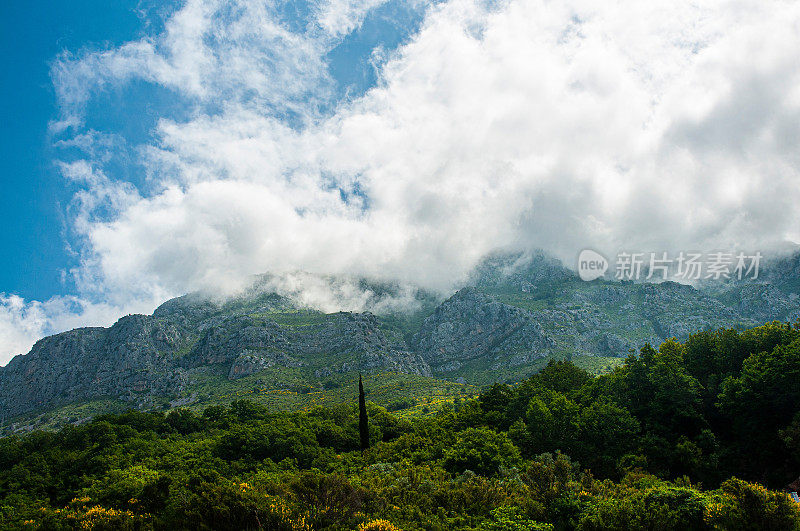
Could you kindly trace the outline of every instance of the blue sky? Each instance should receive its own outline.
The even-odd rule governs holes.
[[[3,58],[0,82],[0,106],[5,126],[0,131],[1,188],[5,206],[0,212],[3,230],[0,234],[3,258],[0,262],[0,291],[17,293],[27,298],[44,299],[70,288],[62,282],[62,271],[74,264],[64,241],[64,206],[72,196],[53,164],[54,154],[48,132],[48,124],[58,113],[48,67],[57,55],[65,50],[79,50],[85,46],[114,45],[132,39],[142,30],[142,22],[135,10],[137,1],[77,0],[73,2],[50,1],[34,2],[3,2],[0,6],[0,48]]]
[[[4,2],[0,8],[0,44],[4,60],[0,76],[2,217],[0,277],[0,365],[42,336],[80,326],[109,325],[125,313],[148,313],[169,297],[200,290],[222,298],[246,288],[256,274],[273,273],[274,290],[326,311],[363,310],[367,295],[346,283],[334,289],[319,282],[319,275],[350,275],[397,281],[449,293],[483,256],[494,251],[542,249],[570,264],[587,246],[612,257],[621,250],[647,252],[694,250],[765,250],[800,241],[800,91],[800,4],[776,0],[705,4],[668,0],[599,3],[585,0],[296,0],[184,0],[178,3],[78,0],[71,2]]]

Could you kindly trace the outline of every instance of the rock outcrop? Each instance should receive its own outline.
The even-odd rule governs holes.
[[[111,328],[82,328],[51,336],[38,341],[27,355],[14,357],[6,367],[0,368],[0,407],[10,416],[43,407],[101,397],[111,397],[145,402],[151,397],[181,393],[187,382],[185,371],[172,364],[172,353],[181,346],[182,336],[175,326],[145,315],[131,315],[121,319]]]
[[[439,306],[425,321],[413,341],[415,349],[431,365],[435,372],[448,372],[458,369],[466,361],[482,357],[493,360],[510,356],[524,356],[527,361],[546,356],[553,346],[553,341],[545,335],[533,314],[520,308],[501,303],[486,295],[465,287]]]
[[[282,325],[265,318],[246,316],[229,318],[208,329],[182,363],[188,368],[211,364],[232,362],[229,378],[236,379],[274,366],[293,367],[310,367],[321,374],[330,374],[334,372],[388,370],[411,374],[431,376],[430,368],[423,358],[408,351],[400,337],[389,338],[381,328],[381,322],[371,314],[342,312],[335,314],[310,314],[309,323],[300,326]]]

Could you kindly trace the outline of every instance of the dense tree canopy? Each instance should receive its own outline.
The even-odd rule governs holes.
[[[800,329],[779,322],[752,329],[695,333],[684,343],[666,341],[657,350],[648,345],[610,373],[595,377],[565,361],[555,361],[522,383],[489,387],[475,400],[447,405],[431,416],[406,421],[368,402],[369,448],[362,454],[357,403],[304,412],[276,412],[244,400],[196,411],[135,412],[99,417],[84,425],[0,439],[0,521],[5,529],[364,529],[800,529],[799,507],[779,488],[800,476]]]

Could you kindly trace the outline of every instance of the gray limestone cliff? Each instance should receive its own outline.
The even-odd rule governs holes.
[[[749,327],[773,320],[794,321],[800,318],[800,254],[770,262],[756,282],[702,283],[696,287],[674,283],[621,282],[607,279],[584,282],[553,258],[538,253],[490,256],[478,266],[465,287],[443,301],[424,294],[413,311],[381,314],[345,312],[327,314],[304,308],[275,293],[257,291],[221,302],[195,293],[167,301],[150,315],[129,315],[108,328],[82,328],[47,337],[37,342],[28,354],[17,356],[0,369],[0,407],[4,418],[61,405],[102,398],[122,400],[142,409],[169,400],[179,404],[195,391],[197,375],[208,367],[231,382],[257,374],[272,374],[274,386],[288,373],[314,387],[323,388],[327,379],[344,373],[386,371],[480,383],[526,376],[545,357],[600,356],[622,357],[648,343],[655,345],[673,336],[680,340],[697,331],[725,327]],[[392,299],[392,285],[360,283],[382,302]]]

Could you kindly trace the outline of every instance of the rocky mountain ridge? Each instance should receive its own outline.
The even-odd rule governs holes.
[[[541,254],[491,257],[478,266],[468,285],[445,300],[424,303],[410,315],[343,312],[327,314],[303,307],[275,293],[258,292],[219,304],[195,293],[167,301],[149,315],[126,315],[111,327],[78,329],[41,339],[28,354],[16,357],[0,370],[0,407],[7,418],[62,404],[109,397],[144,409],[166,399],[183,403],[193,395],[205,371],[217,367],[230,382],[256,375],[272,375],[279,389],[284,373],[312,388],[323,388],[338,374],[385,371],[476,383],[524,378],[538,361],[550,357],[599,356],[623,357],[646,342],[657,344],[670,337],[681,339],[698,330],[735,326],[751,326],[771,320],[793,321],[800,318],[800,282],[792,275],[800,275],[800,260],[796,256],[778,263],[758,282],[704,285],[697,288],[672,282],[653,284],[603,280],[584,282],[556,260]]]

